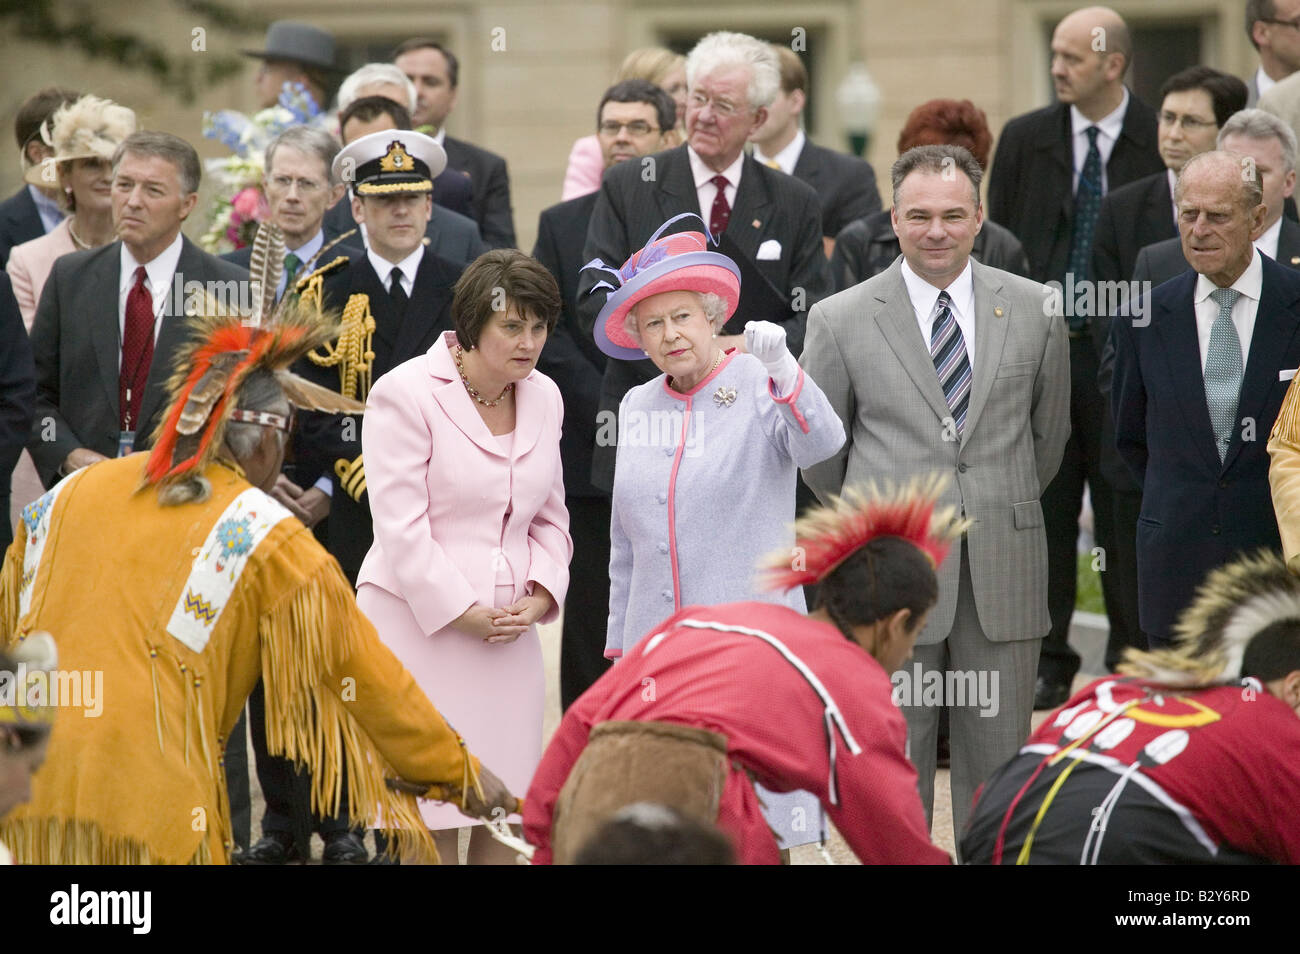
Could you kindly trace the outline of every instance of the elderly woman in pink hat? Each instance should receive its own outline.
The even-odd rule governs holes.
[[[609,296],[594,329],[598,346],[611,357],[628,361],[647,357],[664,373],[628,392],[620,405],[611,526],[610,605],[605,656],[617,659],[683,606],[753,600],[781,602],[802,613],[806,608],[800,587],[782,595],[763,591],[754,578],[760,557],[776,549],[792,548],[797,471],[834,455],[846,439],[842,424],[818,385],[804,373],[787,347],[784,328],[769,322],[746,322],[743,351],[721,349],[716,338],[739,303],[740,271],[730,258],[709,250],[703,232],[661,234],[686,214],[669,220],[620,270],[606,269],[621,283]],[[805,806],[782,805],[767,816],[788,846],[799,843],[790,829],[813,832],[818,809],[810,795]]]

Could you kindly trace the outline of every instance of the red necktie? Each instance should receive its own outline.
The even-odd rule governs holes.
[[[142,265],[135,270],[135,282],[127,295],[119,382],[119,402],[122,431],[129,431],[140,427],[139,412],[154,350],[154,307],[152,295],[145,286],[146,270]]]
[[[716,175],[710,181],[716,186],[717,190],[712,206],[709,227],[715,241],[720,240],[720,236],[726,229],[730,217],[731,209],[727,201],[725,191],[728,181],[724,175]]]

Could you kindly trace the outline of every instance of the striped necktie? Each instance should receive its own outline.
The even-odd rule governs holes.
[[[1241,293],[1232,288],[1216,288],[1209,296],[1218,304],[1218,314],[1212,324],[1204,373],[1204,383],[1209,410],[1221,464],[1224,459],[1232,438],[1243,375],[1243,359],[1240,339],[1230,314]]]
[[[972,379],[972,371],[962,333],[951,310],[951,298],[945,290],[939,294],[933,311],[930,347],[933,361],[947,403],[955,423],[958,436],[963,433],[969,402]]]

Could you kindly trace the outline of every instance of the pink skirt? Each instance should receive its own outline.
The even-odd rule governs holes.
[[[544,665],[539,637],[535,625],[512,643],[492,644],[449,627],[429,636],[424,634],[404,600],[373,584],[361,584],[357,598],[360,609],[375,625],[381,640],[405,666],[439,712],[465,739],[471,752],[519,798],[525,795],[541,756],[545,685]],[[453,806],[423,800],[420,810],[429,829],[449,829],[478,824]],[[506,606],[514,601],[512,586],[496,587],[496,606]],[[508,820],[519,822],[517,814]]]

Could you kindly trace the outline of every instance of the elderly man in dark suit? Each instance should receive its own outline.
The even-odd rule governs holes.
[[[1110,8],[1094,7],[1073,12],[1058,24],[1052,38],[1052,75],[1058,103],[1013,119],[1004,127],[992,166],[988,196],[990,218],[1012,230],[1026,249],[1033,279],[1066,285],[1066,301],[1073,305],[1072,289],[1089,282],[1092,244],[1101,202],[1107,191],[1164,169],[1156,145],[1156,115],[1124,86],[1123,78],[1132,56],[1131,39],[1124,21]],[[1049,553],[1049,597],[1053,626],[1042,647],[1035,707],[1052,708],[1065,700],[1080,661],[1067,639],[1076,597],[1078,524],[1085,484],[1091,489],[1097,542],[1108,550],[1112,545],[1111,491],[1100,468],[1100,445],[1104,414],[1097,382],[1099,352],[1089,327],[1093,316],[1067,307],[1071,382],[1071,432],[1057,476],[1043,494]]]
[[[740,33],[712,33],[701,40],[688,57],[687,144],[607,170],[593,211],[582,256],[585,263],[597,259],[616,268],[647,243],[656,229],[674,216],[689,213],[702,218],[711,235],[742,269],[741,304],[719,339],[725,347],[743,347],[742,325],[748,320],[776,320],[786,329],[788,346],[796,355],[802,348],[808,308],[830,292],[831,282],[821,240],[820,206],[815,192],[801,181],[760,164],[744,153],[745,140],[766,121],[766,107],[780,87],[776,56],[766,44]],[[592,483],[607,491],[612,489],[617,438],[614,429],[618,405],[626,391],[660,373],[649,360],[610,362],[606,368],[601,393],[601,426],[593,462]],[[599,270],[586,270],[579,285],[577,312],[584,336],[590,337],[606,294],[595,287],[603,280]],[[699,219],[688,219],[671,227],[676,231],[699,230]]]
[[[114,223],[121,240],[100,248],[68,254],[57,260],[43,290],[30,333],[37,374],[36,414],[28,447],[42,481],[50,487],[64,474],[107,457],[120,456],[147,446],[166,403],[165,382],[173,370],[173,355],[188,335],[183,312],[206,292],[219,299],[246,295],[247,271],[201,251],[180,233],[182,224],[195,207],[201,172],[198,156],[190,144],[166,132],[137,132],[122,142],[113,160],[112,198]]]
[[[1194,269],[1154,289],[1139,321],[1116,317],[1110,333],[1115,353],[1111,403],[1115,419],[1117,447],[1143,491],[1137,543],[1141,627],[1153,645],[1168,644],[1177,618],[1209,571],[1259,547],[1281,547],[1270,493],[1266,444],[1300,355],[1300,274],[1261,254],[1250,239],[1259,232],[1268,210],[1251,160],[1217,150],[1194,158],[1183,167],[1175,191],[1184,254]]]
[[[451,188],[466,188],[463,178],[453,171],[445,171],[434,179],[433,202],[425,231],[428,247],[436,255],[463,267],[488,249],[475,220],[437,202],[442,183],[449,183]],[[359,97],[339,113],[340,131],[345,146],[365,135],[388,129],[408,130],[412,127],[410,115],[402,105],[385,96]],[[345,195],[325,215],[323,225],[327,242],[356,229],[356,234],[345,239],[347,244],[357,247],[365,245],[364,232],[353,216],[351,200]]]
[[[423,38],[412,38],[400,44],[394,52],[393,61],[416,84],[417,104],[413,117],[416,128],[432,136],[446,152],[449,169],[460,172],[468,178],[473,192],[474,217],[479,224],[483,239],[491,248],[516,247],[507,165],[502,157],[478,146],[446,135],[445,123],[456,102],[459,77],[459,62],[453,53],[435,41]]]
[[[880,210],[882,206],[872,166],[861,159],[819,146],[808,140],[801,126],[801,119],[807,97],[808,75],[800,56],[787,46],[774,44],[781,71],[781,90],[768,109],[768,119],[751,138],[754,145],[753,157],[759,162],[792,175],[809,184],[820,197],[824,246],[828,259],[834,249],[836,237],[844,227],[855,220]]]
[[[596,443],[601,384],[607,360],[590,335],[582,333],[576,313],[582,249],[598,193],[591,193],[550,207],[541,213],[533,256],[554,275],[561,291],[562,311],[559,323],[547,341],[537,368],[557,382],[565,398],[561,444],[566,502],[574,544],[570,575],[570,592],[563,623],[560,670],[561,704],[566,710],[610,665],[603,655],[609,604],[610,494],[591,483],[592,459]],[[633,78],[608,88],[597,109],[597,136],[606,168],[656,152],[676,123],[676,107],[671,95],[647,81]]]
[[[64,213],[54,198],[44,190],[32,185],[24,185],[14,194],[0,203],[0,270],[6,264],[11,249],[15,246],[43,236],[57,226],[64,218]],[[14,128],[24,170],[40,163],[54,154],[53,148],[44,141],[42,128],[58,108],[77,99],[78,94],[70,90],[49,86],[28,98],[19,108]]]

